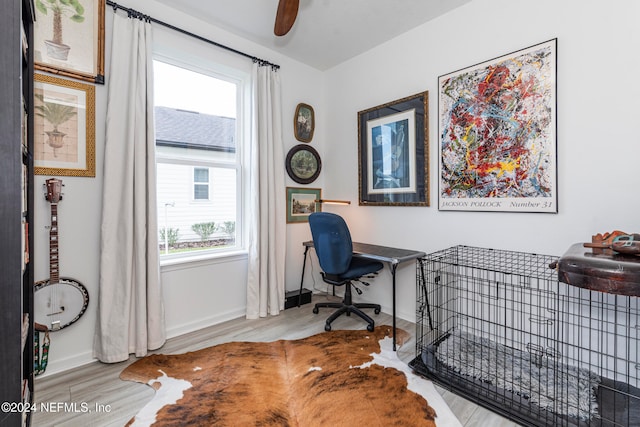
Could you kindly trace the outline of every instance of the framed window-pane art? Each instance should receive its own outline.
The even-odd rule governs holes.
[[[557,213],[556,94],[556,60],[557,38],[439,77],[439,210],[531,212]]]
[[[423,92],[418,94],[362,111],[358,112],[359,166],[359,205],[414,206],[429,206],[428,163],[428,92]]]

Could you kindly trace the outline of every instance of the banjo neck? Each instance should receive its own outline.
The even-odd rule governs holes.
[[[50,258],[50,270],[49,279],[51,284],[59,283],[59,252],[58,247],[59,243],[58,222],[57,203],[51,203],[51,222],[49,234]]]
[[[44,198],[51,203],[51,221],[49,230],[50,256],[50,275],[49,280],[45,280],[35,283],[34,300],[34,307],[35,321],[52,331],[58,331],[76,322],[85,312],[89,302],[89,296],[85,287],[80,283],[67,277],[60,278],[59,265],[59,238],[58,215],[58,203],[62,198],[61,188],[63,183],[60,179],[52,178],[46,181],[47,191]]]

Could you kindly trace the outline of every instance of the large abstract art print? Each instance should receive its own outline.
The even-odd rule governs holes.
[[[531,212],[557,213],[556,92],[557,38],[460,70],[439,77],[439,210]]]

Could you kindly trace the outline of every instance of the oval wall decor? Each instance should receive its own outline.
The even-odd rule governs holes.
[[[294,117],[294,134],[297,139],[302,142],[311,142],[314,133],[315,125],[314,108],[308,104],[300,103],[296,109]]]
[[[320,173],[321,169],[321,160],[317,151],[308,145],[300,144],[295,146],[288,152],[285,165],[288,175],[296,182],[302,184],[308,184],[316,180]]]

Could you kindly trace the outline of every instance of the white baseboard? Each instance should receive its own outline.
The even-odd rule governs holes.
[[[77,368],[98,361],[93,356],[92,351],[87,351],[67,358],[54,361],[49,361],[45,372],[37,376],[36,379],[43,378]]]
[[[232,320],[245,315],[245,307],[222,313],[221,313],[181,325],[174,326],[167,329],[167,339],[175,337],[227,321]],[[36,377],[37,379],[46,377],[74,369],[92,363],[99,361],[93,357],[92,351],[87,351],[64,359],[53,361],[49,361],[46,371]]]
[[[214,315],[210,316],[191,322],[180,325],[172,326],[167,329],[167,338],[171,338],[179,336],[231,320],[244,316],[246,313],[246,307],[242,307],[222,313],[218,313]]]

